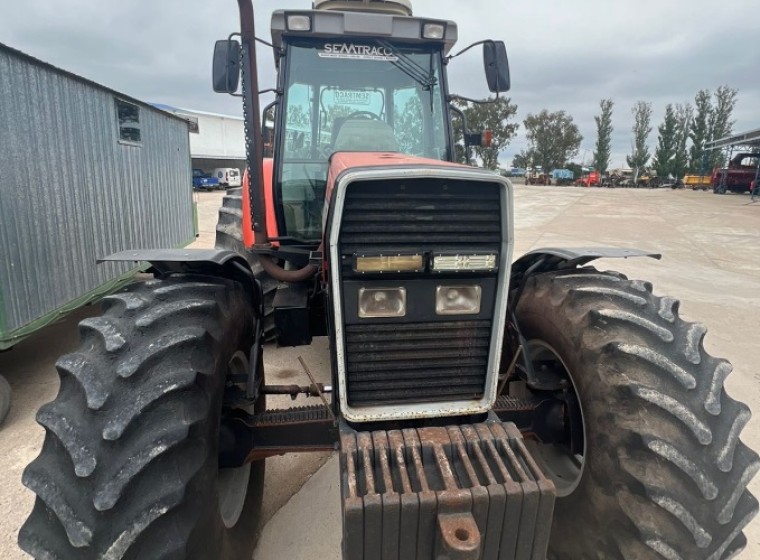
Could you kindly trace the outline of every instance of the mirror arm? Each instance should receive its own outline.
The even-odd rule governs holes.
[[[449,95],[446,100],[450,103],[455,100],[458,100],[482,105],[487,104],[491,104],[495,103],[498,98],[499,100],[499,94],[497,93],[495,99],[477,100],[457,95]]]
[[[477,46],[492,42],[494,41],[489,39],[488,40],[484,40],[476,42],[472,44],[455,54],[447,56],[445,59],[446,63],[455,58],[460,56],[473,48]]]
[[[276,88],[270,88],[263,90],[259,91],[259,95],[262,95],[266,93],[274,93],[278,96],[284,95],[282,91]]]
[[[259,43],[274,49],[278,49],[273,44],[263,39],[258,37],[254,37],[255,41]]]

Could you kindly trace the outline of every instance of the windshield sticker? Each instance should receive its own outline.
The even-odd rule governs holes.
[[[393,53],[391,49],[383,46],[375,46],[348,44],[326,44],[324,50],[319,52],[319,57],[324,58],[333,58],[359,60],[366,60],[395,62],[399,60]]]
[[[334,103],[341,105],[371,105],[371,96],[370,92],[362,91],[357,91],[335,90],[333,93]]]

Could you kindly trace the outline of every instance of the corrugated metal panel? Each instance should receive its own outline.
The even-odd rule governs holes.
[[[115,280],[130,270],[129,263],[94,263],[98,257],[129,249],[170,247],[186,244],[194,237],[189,141],[186,123],[154,109],[140,106],[141,146],[120,143],[114,93],[4,49],[0,51],[0,345],[14,332]]]

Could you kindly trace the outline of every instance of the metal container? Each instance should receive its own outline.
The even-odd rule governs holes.
[[[137,270],[132,263],[96,263],[99,258],[122,250],[185,246],[196,237],[187,121],[0,44],[0,350],[14,346],[19,340],[74,309],[95,300],[127,281]]]

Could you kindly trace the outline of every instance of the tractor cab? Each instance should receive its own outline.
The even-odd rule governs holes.
[[[319,240],[322,232],[322,214],[329,158],[333,153],[345,151],[378,152],[395,152],[441,160],[451,160],[451,135],[443,74],[444,43],[412,44],[373,39],[308,37],[303,34],[283,36],[280,63],[280,86],[282,94],[277,106],[275,141],[275,194],[283,211],[277,223],[281,234],[303,240]],[[316,12],[315,16],[334,15]]]
[[[319,244],[322,236],[324,202],[330,156],[337,152],[377,152],[398,153],[441,161],[454,161],[454,143],[446,70],[450,54],[457,40],[458,30],[455,22],[413,17],[409,1],[379,2],[321,1],[310,11],[275,10],[272,17],[272,43],[278,74],[275,101],[264,109],[265,122],[272,122],[275,130],[263,130],[264,138],[272,138],[273,152],[271,205],[276,221],[277,237],[299,244]],[[508,91],[509,74],[505,45],[487,40],[484,49],[484,60],[489,84],[493,92]],[[240,69],[225,54],[239,52],[236,42],[220,41],[217,45],[214,83],[217,91],[229,91],[236,81],[230,79],[231,71],[236,77]]]

